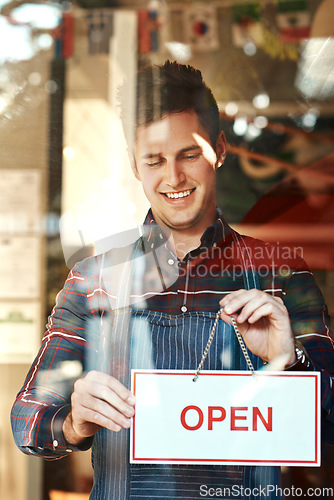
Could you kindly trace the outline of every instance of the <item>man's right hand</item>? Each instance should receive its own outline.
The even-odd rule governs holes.
[[[71,399],[71,410],[64,422],[63,427],[63,431],[66,441],[73,445],[78,445],[86,438],[94,435],[102,427],[117,432],[124,428],[130,428],[131,419],[134,415],[135,411],[134,409],[135,399],[132,393],[122,384],[115,378],[102,372],[90,371],[82,378],[77,380],[74,385],[74,389]]]

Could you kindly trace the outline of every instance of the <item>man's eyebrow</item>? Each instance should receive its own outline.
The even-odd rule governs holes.
[[[142,159],[150,159],[163,156],[162,153],[158,152],[159,153],[149,153],[142,155]]]
[[[197,150],[201,150],[202,149],[200,145],[196,144],[193,145],[182,149],[177,153],[180,154],[181,154]]]
[[[184,148],[177,152],[177,155],[183,154],[189,152],[202,149],[200,145],[196,144],[195,144],[188,147]],[[142,159],[150,159],[163,156],[163,153],[159,152],[155,153],[149,153],[142,155]]]

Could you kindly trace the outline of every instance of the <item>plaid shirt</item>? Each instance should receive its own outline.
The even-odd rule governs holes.
[[[113,312],[119,307],[158,311],[171,315],[189,314],[194,311],[215,312],[219,309],[219,301],[225,294],[246,287],[247,272],[257,271],[260,289],[275,296],[282,298],[288,310],[294,335],[303,344],[311,361],[311,369],[321,370],[322,404],[324,429],[333,434],[334,414],[334,390],[332,383],[334,371],[333,340],[326,305],[312,274],[303,260],[290,249],[269,244],[238,234],[227,225],[220,214],[214,224],[206,230],[202,237],[200,246],[180,261],[170,248],[165,237],[149,212],[144,225],[144,234],[128,249],[115,249],[101,255],[89,258],[75,265],[68,276],[63,289],[59,293],[40,349],[12,408],[12,423],[14,439],[23,452],[46,457],[52,459],[61,457],[77,449],[66,442],[62,432],[63,422],[70,409],[70,398],[74,382],[81,372],[97,368],[101,347],[101,318],[112,320]],[[121,287],[122,271],[125,262],[130,263],[132,275],[131,289],[120,304],[118,291]],[[90,448],[93,439],[88,439],[80,449]]]

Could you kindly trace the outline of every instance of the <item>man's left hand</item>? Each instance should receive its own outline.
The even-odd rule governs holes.
[[[294,337],[292,331],[288,312],[283,302],[279,297],[275,297],[257,289],[247,290],[242,289],[231,293],[226,296],[220,301],[220,305],[224,310],[220,317],[231,325],[231,320],[230,315],[233,315],[238,325],[239,330],[248,349],[254,354],[260,357],[263,361],[270,362],[279,357],[286,360],[285,367],[293,363],[295,359]]]

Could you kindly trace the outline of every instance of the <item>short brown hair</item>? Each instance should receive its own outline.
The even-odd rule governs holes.
[[[209,135],[212,147],[215,148],[219,133],[219,112],[217,103],[210,88],[204,82],[201,72],[189,65],[185,65],[169,60],[162,65],[146,66],[137,73],[135,120],[130,115],[126,100],[121,96],[125,94],[120,88],[121,117],[126,138],[130,147],[127,131],[129,126],[134,126],[148,125],[171,113],[175,113],[193,110],[197,114],[200,124]]]

